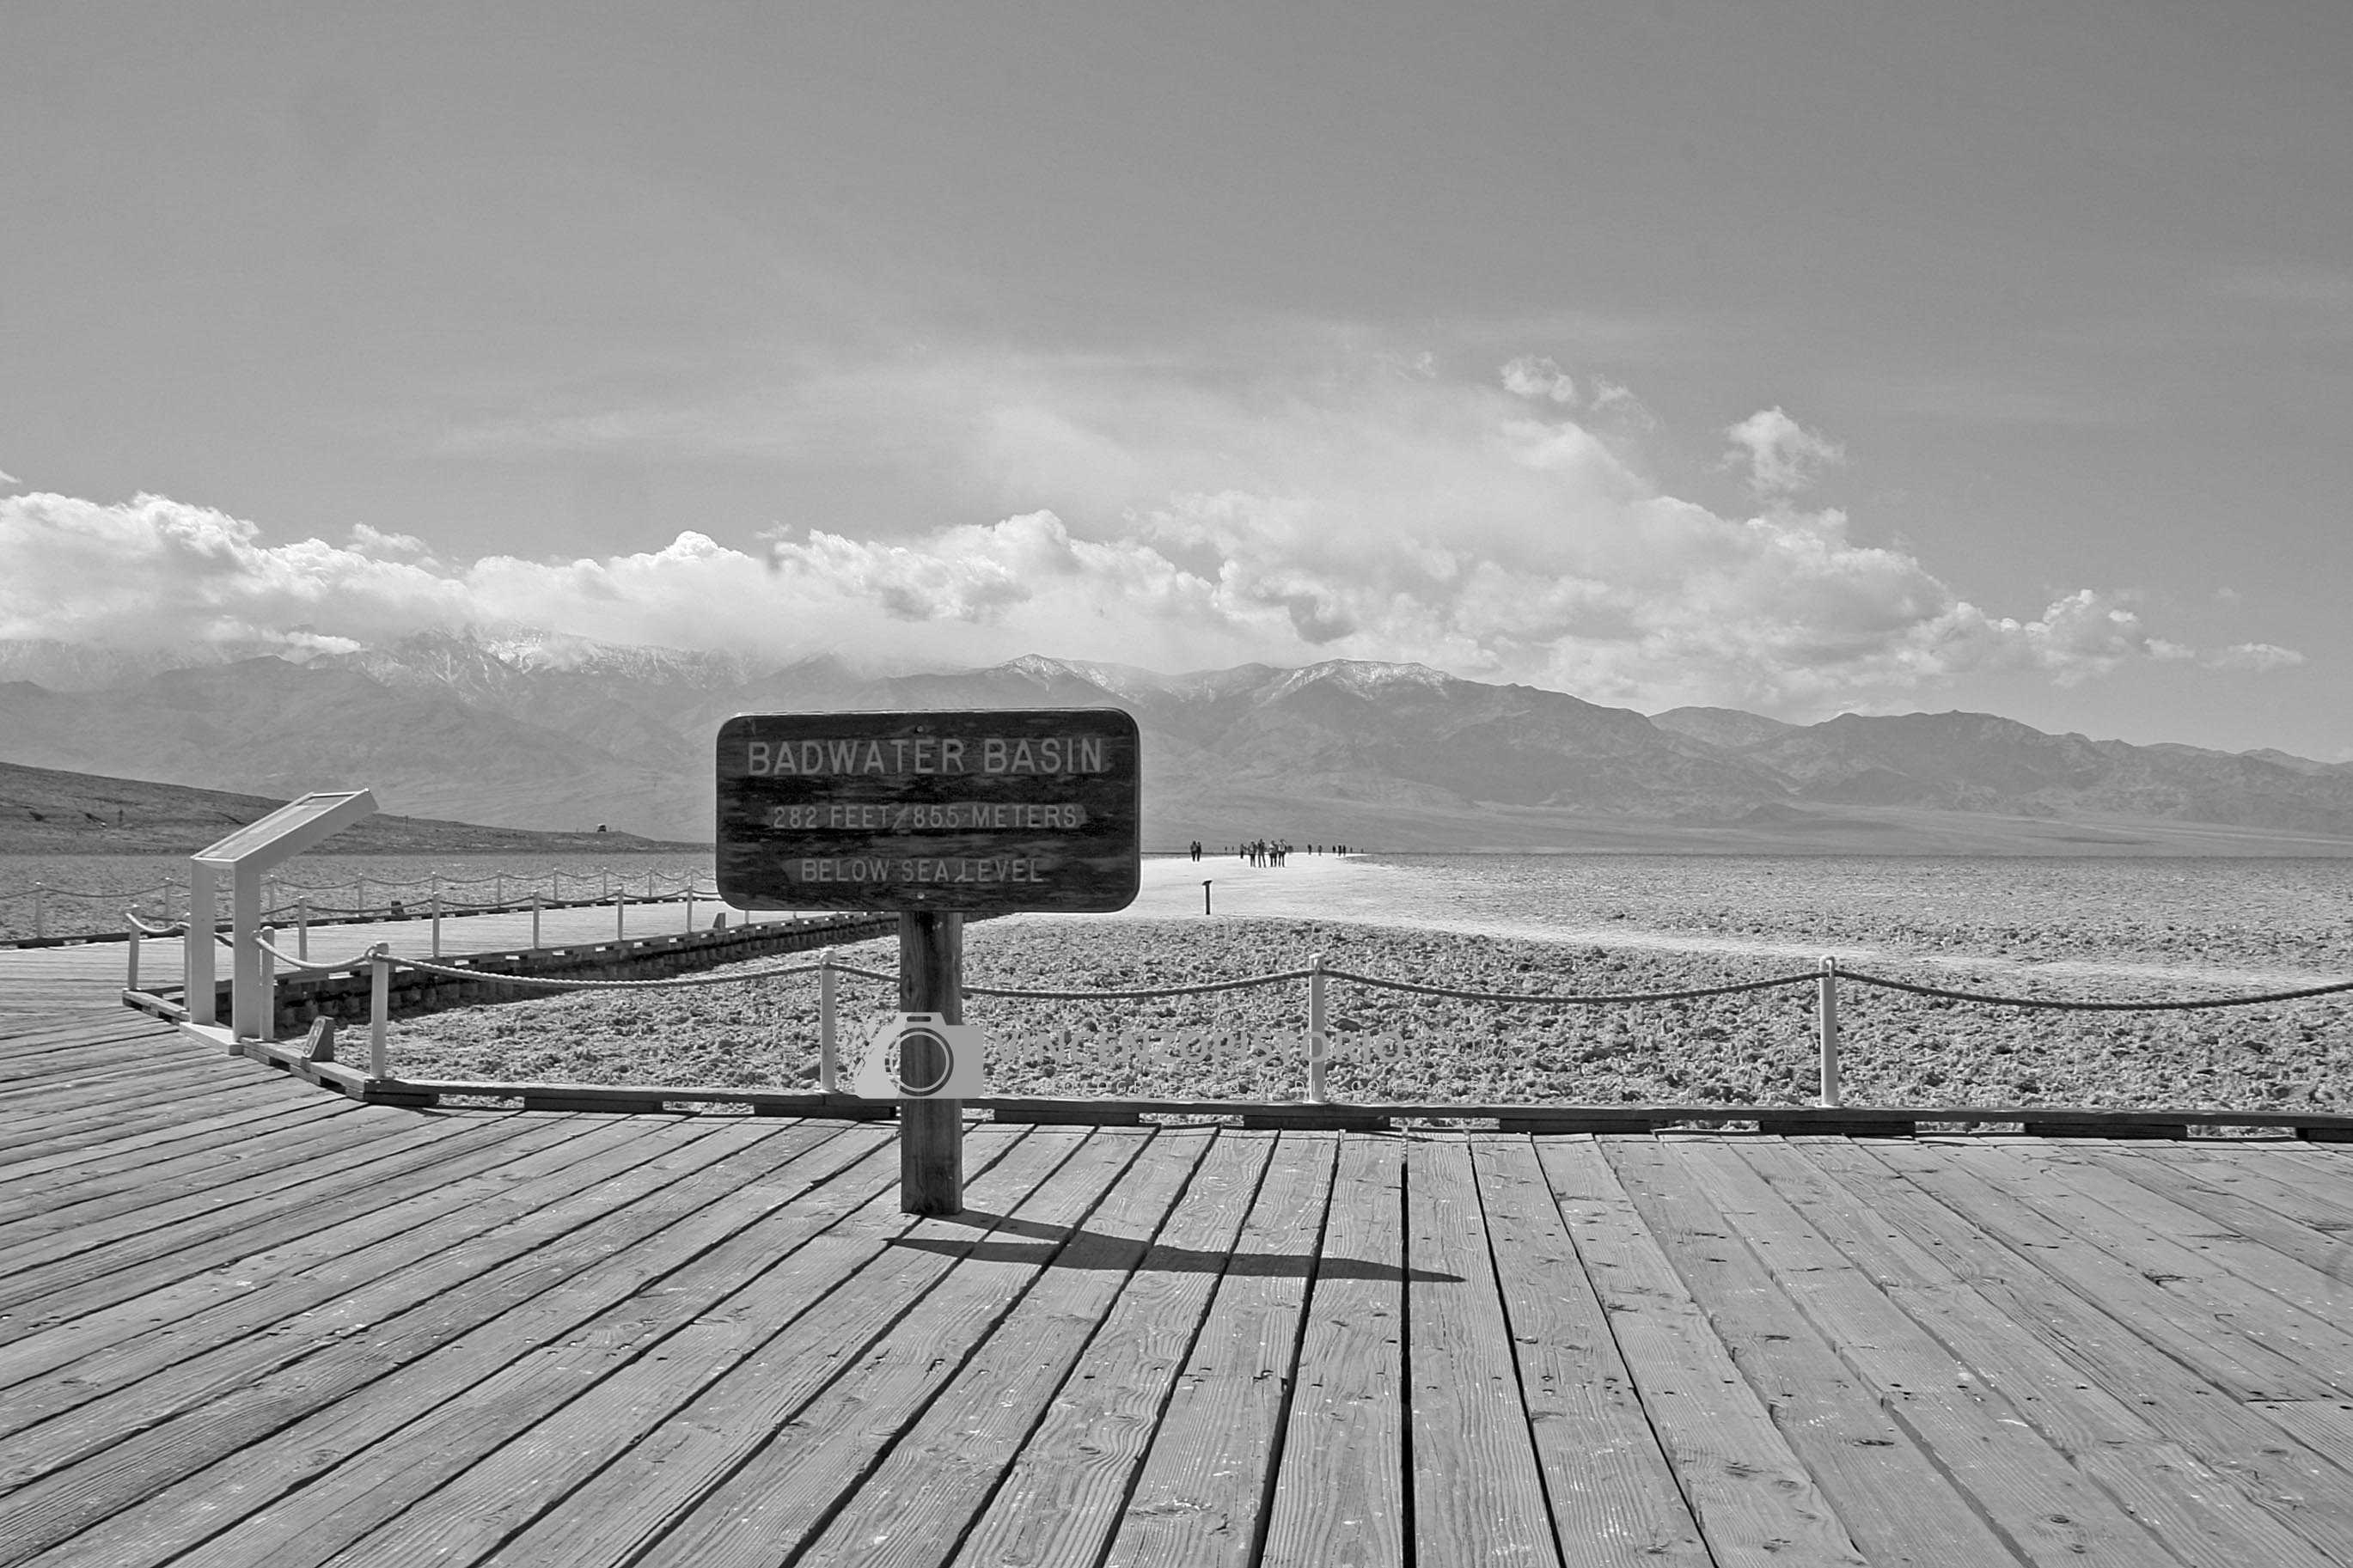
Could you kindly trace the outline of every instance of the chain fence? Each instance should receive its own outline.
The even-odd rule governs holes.
[[[1269,1035],[1234,1047],[1243,1089],[1327,1105],[1367,1086],[1344,1080],[1335,1099],[1335,1065],[1368,1057],[1370,1049],[1335,1050],[1335,1029],[1329,1001],[1332,986],[1347,986],[1494,1010],[1665,1007],[1790,988],[1809,990],[1815,1058],[1805,1088],[1815,1104],[1843,1106],[1840,1001],[1841,985],[1966,1006],[2062,1012],[2176,1014],[2315,1002],[2353,992],[2353,978],[2288,989],[2221,995],[2117,999],[2007,994],[1925,984],[1842,968],[1827,957],[1815,969],[1725,983],[1650,990],[1531,992],[1482,989],[1331,966],[1318,954],[1308,964],[1229,977],[1157,984],[1078,988],[965,984],[963,996],[1019,1004],[1134,1005],[1306,985],[1305,1028],[1279,1031],[1291,1045],[1273,1044]],[[395,956],[381,944],[349,958],[321,963],[265,942],[269,962],[297,973],[369,973],[375,994],[370,1058],[373,1074],[388,1078],[385,993],[400,969],[529,992],[624,994],[761,986],[816,977],[818,1048],[811,1087],[840,1093],[840,1003],[835,986],[844,979],[894,986],[897,974],[845,962],[828,949],[819,959],[698,974],[622,980],[505,973],[425,958]],[[1034,1040],[1008,1042],[1007,1055],[1029,1068],[1046,1062],[1047,1055]],[[185,930],[133,919],[137,929],[153,937]],[[1181,1069],[1207,1059],[1175,1051],[1169,1065]],[[1076,1045],[1066,1027],[1061,1045]]]

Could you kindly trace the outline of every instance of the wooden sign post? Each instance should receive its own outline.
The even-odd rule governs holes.
[[[902,1213],[938,1215],[962,1211],[961,1102],[953,1100],[902,1099],[899,1107]],[[903,912],[897,917],[900,956],[899,1009],[902,1013],[933,1013],[949,1024],[961,1024],[962,913]],[[918,1033],[902,1044],[902,1078],[919,1083],[934,1080],[947,1070],[934,1038]]]
[[[963,916],[1019,911],[1110,912],[1131,903],[1140,886],[1140,741],[1134,718],[1114,709],[741,715],[721,726],[717,747],[717,877],[722,898],[739,908],[896,911],[901,946],[900,1009],[960,1024]],[[961,1211],[961,1101],[902,1094],[900,1100],[902,1212],[945,1215]],[[902,1082],[931,1081],[946,1066],[919,1037],[905,1042]]]

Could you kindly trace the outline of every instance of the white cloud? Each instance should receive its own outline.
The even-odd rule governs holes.
[[[1575,382],[1549,357],[1521,355],[1508,362],[1501,369],[1502,384],[1515,395],[1546,400],[1563,405],[1574,405],[1577,396]]]
[[[430,549],[420,538],[409,534],[381,531],[364,522],[352,525],[350,532],[351,549],[365,555],[416,558],[430,558]]]
[[[1778,406],[1756,413],[1724,431],[1735,448],[1726,457],[1727,465],[1746,464],[1751,490],[1765,499],[1787,498],[1811,487],[1824,471],[1846,461],[1842,446],[1804,427]]]
[[[353,523],[345,544],[267,542],[255,523],[159,496],[112,505],[54,495],[0,497],[0,635],[156,646],[385,637],[427,626],[526,625],[610,641],[733,649],[782,658],[820,650],[944,662],[986,662],[1032,650],[1176,668],[1341,657],[1418,660],[1482,679],[1522,680],[1637,706],[1854,700],[1991,669],[2033,670],[2064,682],[2187,651],[2151,634],[2123,595],[2084,588],[2027,617],[2002,617],[1962,600],[1909,550],[1856,543],[1843,511],[1794,507],[1784,482],[1835,450],[1773,409],[1734,428],[1759,471],[1784,476],[1760,515],[1731,517],[1667,493],[1645,477],[1622,426],[1606,440],[1556,400],[1358,361],[1350,371],[1223,381],[1184,368],[934,358],[835,378],[849,391],[832,414],[871,448],[897,429],[995,504],[892,538],[828,519],[731,547],[689,526],[659,550],[569,561],[441,558],[417,536]],[[752,440],[760,427],[748,400],[729,405],[730,440]],[[2290,654],[2247,645],[2214,657],[2250,668]]]
[[[13,475],[4,471],[0,471],[0,485],[5,485],[12,488],[20,485],[21,481]]]
[[[2208,668],[2237,672],[2266,673],[2302,665],[2306,659],[2301,652],[2273,644],[2246,641],[2216,651],[2200,660]]]
[[[1594,377],[1589,410],[1596,418],[1611,420],[1645,431],[1657,429],[1660,422],[1644,403],[1627,387],[1604,377]]]

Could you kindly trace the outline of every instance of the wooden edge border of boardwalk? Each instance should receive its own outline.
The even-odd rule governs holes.
[[[1911,1137],[1922,1128],[2021,1129],[2026,1136],[2182,1139],[2195,1127],[2283,1129],[2311,1142],[2353,1142],[2353,1115],[2308,1111],[2047,1106],[1893,1107],[1646,1104],[1596,1106],[1424,1102],[1349,1103],[1159,1099],[1065,1099],[999,1095],[963,1101],[1002,1123],[1087,1125],[1136,1124],[1145,1116],[1238,1118],[1245,1128],[1382,1131],[1402,1121],[1493,1121],[1499,1131],[1527,1133],[1645,1133],[1673,1128],[1723,1130],[1753,1124],[1762,1135]],[[754,1115],[870,1121],[896,1119],[898,1100],[725,1086],[619,1085],[375,1077],[344,1064],[310,1059],[300,1044],[232,1039],[225,1027],[178,1023],[181,1033],[229,1054],[248,1057],[322,1088],[366,1103],[426,1108],[448,1100],[517,1100],[525,1110],[692,1114],[698,1106],[746,1106]]]

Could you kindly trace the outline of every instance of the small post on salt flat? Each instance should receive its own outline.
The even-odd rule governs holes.
[[[828,1096],[838,1092],[839,1058],[837,1024],[837,997],[838,977],[834,970],[837,949],[829,945],[821,951],[819,958],[819,1089]]]
[[[382,1079],[387,1076],[387,1033],[392,962],[388,943],[376,943],[370,950],[371,989],[369,1049],[369,1072],[371,1077]]]
[[[1820,959],[1818,984],[1818,1021],[1820,1098],[1822,1105],[1834,1108],[1842,1104],[1839,1064],[1839,1028],[1836,985],[1839,963],[1833,955]]]
[[[1310,962],[1309,1036],[1309,1080],[1307,1099],[1311,1103],[1326,1104],[1325,1076],[1328,1055],[1328,1040],[1326,1022],[1326,988],[1324,955],[1319,952],[1312,956]]]
[[[916,1215],[954,1215],[963,1210],[962,1101],[902,1098],[899,1102],[902,1212]],[[945,1023],[961,1024],[961,942],[963,916],[958,912],[900,912],[900,1011],[938,1015]],[[902,1078],[933,1081],[944,1074],[947,1064],[936,1059],[937,1045],[918,1037],[908,1040],[902,1048],[916,1055],[902,1066]]]

